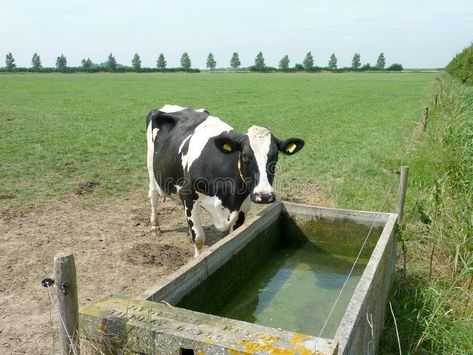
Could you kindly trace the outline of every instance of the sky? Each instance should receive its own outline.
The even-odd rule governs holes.
[[[339,67],[350,66],[354,53],[360,53],[362,63],[375,64],[379,53],[384,52],[387,64],[400,63],[406,68],[437,68],[446,66],[454,55],[473,42],[473,0],[333,0],[329,1],[307,0],[241,0],[237,1],[217,0],[186,1],[182,0],[44,0],[0,0],[0,66],[4,66],[4,57],[11,51],[18,67],[30,67],[32,55],[36,52],[40,55],[43,66],[55,66],[58,55],[65,54],[69,66],[79,66],[82,59],[89,57],[95,63],[105,62],[111,52],[120,64],[130,65],[135,52],[141,56],[142,66],[155,67],[158,55],[163,52],[169,67],[178,67],[183,53],[188,52],[194,68],[205,68],[208,54],[213,53],[218,67],[228,67],[233,52],[238,52],[242,66],[253,65],[258,51],[263,53],[266,65],[277,67],[280,59],[285,55],[289,56],[291,66],[302,62],[307,53],[311,52],[317,66],[326,66],[331,54],[335,52]]]

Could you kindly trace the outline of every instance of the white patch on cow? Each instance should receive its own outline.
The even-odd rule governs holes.
[[[258,185],[254,188],[253,193],[270,194],[274,193],[274,189],[269,182],[266,169],[269,149],[270,149],[271,139],[271,133],[266,127],[253,126],[248,129],[248,134],[250,145],[254,153],[256,160],[260,176],[259,180]],[[256,200],[261,199],[257,196],[255,196]]]
[[[171,113],[181,111],[185,109],[186,108],[180,107],[182,106],[174,105],[166,104],[166,105],[159,109],[159,111],[166,113]]]
[[[152,141],[154,142],[156,140],[156,136],[157,136],[159,130],[158,128],[154,128],[152,131]]]
[[[192,134],[189,135],[184,139],[179,148],[178,153],[179,154],[181,153],[184,146],[187,141],[191,138]]]
[[[183,142],[181,144],[179,148],[178,154],[181,154],[183,148],[185,144],[192,136],[192,134],[189,135],[189,136],[185,138]],[[186,169],[187,161],[187,157],[185,160],[184,155],[181,158],[181,162],[184,172]],[[189,152],[189,149],[188,150]]]
[[[182,155],[182,164],[184,171],[188,171],[195,160],[199,158],[205,146],[209,139],[218,135],[223,132],[232,130],[232,127],[227,124],[216,117],[212,116],[208,116],[203,122],[196,127],[189,141],[188,150],[186,155]]]
[[[238,218],[239,212],[237,211],[231,211],[227,208],[222,205],[222,201],[216,196],[209,196],[201,193],[197,193],[199,197],[199,201],[201,205],[209,214],[211,216],[212,222],[216,229],[222,232],[228,231],[231,228]]]
[[[203,108],[199,109],[195,110],[195,111],[199,112],[203,113],[201,112],[208,111],[206,109]]]

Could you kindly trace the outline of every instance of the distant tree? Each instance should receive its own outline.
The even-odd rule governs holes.
[[[90,71],[94,65],[90,58],[86,58],[88,59],[82,59],[81,64],[82,70],[86,71]]]
[[[241,64],[238,53],[236,52],[234,52],[230,61],[230,64],[231,68],[236,69],[241,65]]]
[[[280,60],[279,64],[279,68],[283,71],[288,71],[289,69],[289,65],[290,61],[288,55],[286,55]]]
[[[189,56],[187,52],[184,52],[182,56],[180,61],[181,65],[181,68],[185,71],[189,71],[191,68],[191,61]]]
[[[403,70],[403,66],[401,64],[395,63],[393,64],[389,67],[388,66],[387,70],[392,71],[401,71]]]
[[[8,70],[11,70],[15,68],[16,68],[16,66],[15,61],[11,52],[9,52],[6,56],[5,62],[7,71]]]
[[[302,64],[298,63],[294,65],[294,67],[296,71],[304,71],[304,66]]]
[[[214,70],[216,67],[216,62],[212,53],[209,53],[207,60],[206,66],[211,70]]]
[[[330,58],[328,64],[328,68],[331,70],[336,70],[337,68],[337,59],[334,53],[330,56]]]
[[[365,64],[361,67],[362,72],[363,71],[368,71],[373,69],[373,67],[369,64],[371,63],[367,63]]]
[[[157,67],[159,70],[163,70],[165,69],[167,64],[164,56],[163,53],[161,53],[158,58],[157,61]]]
[[[107,68],[113,72],[116,71],[117,66],[117,62],[114,56],[110,53],[107,60],[105,64],[106,68]]]
[[[139,55],[137,54],[139,53],[135,53],[133,58],[132,61],[132,65],[135,71],[137,71],[137,72],[141,70],[141,60]]]
[[[266,66],[265,64],[263,55],[261,51],[257,54],[257,55],[255,59],[255,70],[259,71],[263,71],[264,70]]]
[[[384,69],[386,64],[386,60],[384,54],[385,53],[380,53],[377,60],[375,68],[376,67],[378,69]]]
[[[359,53],[355,53],[355,54],[352,60],[352,64],[351,66],[352,70],[356,70],[360,69],[361,65],[361,57]]]
[[[311,53],[312,52],[308,52],[303,62],[303,63],[305,70],[310,71],[312,71],[314,68],[314,59]]]
[[[40,56],[36,53],[35,52],[32,58],[31,65],[32,65],[32,69],[36,71],[39,71],[42,67]]]
[[[57,56],[56,64],[56,68],[58,71],[62,72],[66,71],[67,67],[67,59],[62,53],[58,58]]]

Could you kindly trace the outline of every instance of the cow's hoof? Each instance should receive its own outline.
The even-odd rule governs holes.
[[[198,248],[194,246],[194,250],[195,250],[194,256],[195,258],[199,256],[202,252],[204,248],[198,249]]]
[[[155,233],[156,234],[162,233],[161,232],[161,230],[159,226],[151,226],[151,231]]]

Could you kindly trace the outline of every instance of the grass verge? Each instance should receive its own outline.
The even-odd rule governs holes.
[[[417,354],[473,354],[473,186],[473,87],[463,85],[449,77],[445,77],[439,82],[441,105],[432,112],[429,128],[416,144],[416,150],[409,156],[410,174],[409,200],[407,200],[405,218],[401,227],[401,238],[399,256],[401,267],[398,271],[392,291],[391,300],[398,325],[402,353]],[[392,317],[388,310],[385,330],[382,337],[380,354],[399,354],[398,342]]]

